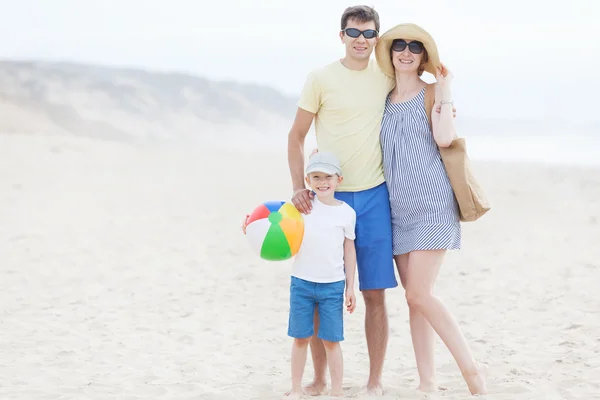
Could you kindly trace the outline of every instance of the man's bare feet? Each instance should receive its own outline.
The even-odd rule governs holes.
[[[381,383],[377,383],[373,384],[368,384],[366,388],[367,394],[373,396],[382,396],[384,395],[384,391],[383,386]]]
[[[463,376],[467,384],[469,390],[472,395],[482,395],[487,394],[486,379],[488,373],[488,369],[485,364],[477,363],[477,371]]]
[[[343,396],[343,392],[341,391],[331,391],[329,394],[330,397],[341,397]]]
[[[325,382],[317,381],[313,381],[313,382],[303,388],[304,394],[311,396],[318,396],[323,395],[326,393],[327,387]]]

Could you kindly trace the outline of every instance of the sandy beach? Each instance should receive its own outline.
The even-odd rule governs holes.
[[[0,399],[34,400],[99,399],[121,400],[278,399],[290,386],[289,357],[292,342],[287,333],[290,262],[268,263],[253,254],[239,228],[242,217],[262,201],[289,198],[291,189],[284,149],[276,153],[181,146],[145,147],[64,136],[0,135]],[[591,169],[477,162],[474,166],[494,209],[480,221],[463,225],[463,249],[448,254],[435,289],[457,316],[478,359],[489,364],[488,399],[600,399],[600,169]],[[418,380],[408,327],[408,312],[402,287],[387,291],[391,333],[384,373],[385,399],[418,399],[427,397],[414,391]],[[368,360],[363,328],[364,305],[359,294],[357,312],[345,316],[346,338],[342,345],[345,362],[344,391],[349,398],[367,399],[358,393],[368,374]],[[465,399],[470,397],[455,362],[438,338],[438,384],[447,389],[427,398]],[[310,356],[304,380],[312,378]]]

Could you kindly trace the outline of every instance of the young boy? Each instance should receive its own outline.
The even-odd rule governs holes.
[[[316,152],[310,156],[306,170],[306,183],[315,193],[312,203],[312,213],[303,215],[304,223],[304,233],[301,246],[295,257],[292,268],[290,291],[290,307],[288,335],[294,338],[291,357],[292,389],[286,395],[290,398],[302,398],[302,379],[307,358],[307,351],[311,336],[315,334],[314,321],[315,308],[318,312],[320,319],[317,336],[322,340],[325,348],[331,377],[331,396],[342,397],[343,359],[340,343],[344,338],[343,320],[344,296],[345,291],[345,305],[348,312],[352,313],[356,306],[354,283],[356,267],[355,234],[356,212],[347,204],[334,198],[336,187],[342,182],[343,178],[339,162],[332,153]],[[245,221],[241,227],[245,231]]]
[[[291,358],[292,380],[292,389],[289,395],[293,398],[299,398],[302,394],[302,379],[307,357],[307,350],[310,339],[314,332],[313,321],[316,307],[320,318],[317,336],[322,340],[326,351],[331,378],[331,396],[342,396],[343,360],[340,343],[344,338],[343,320],[344,288],[346,296],[345,304],[348,312],[352,313],[356,305],[354,286],[356,266],[356,254],[354,245],[356,214],[350,206],[334,197],[336,189],[343,179],[338,159],[332,153],[318,152],[310,156],[306,170],[306,183],[315,193],[310,214],[303,215],[305,227],[302,244],[294,260],[291,275],[290,300],[290,310],[288,335],[294,338]]]

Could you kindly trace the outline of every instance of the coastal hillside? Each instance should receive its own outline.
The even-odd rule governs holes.
[[[295,110],[295,99],[286,97],[271,88],[241,83],[212,81],[188,74],[96,66],[79,64],[20,61],[0,61],[0,133],[53,133],[79,135],[111,140],[192,139],[208,140],[227,138],[227,135],[254,134],[264,135],[288,129]]]

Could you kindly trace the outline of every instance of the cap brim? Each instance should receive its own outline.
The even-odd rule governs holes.
[[[317,172],[319,172],[329,174],[336,174],[340,176],[342,175],[340,170],[337,168],[331,165],[323,163],[317,163],[310,165],[306,170],[306,174]]]

